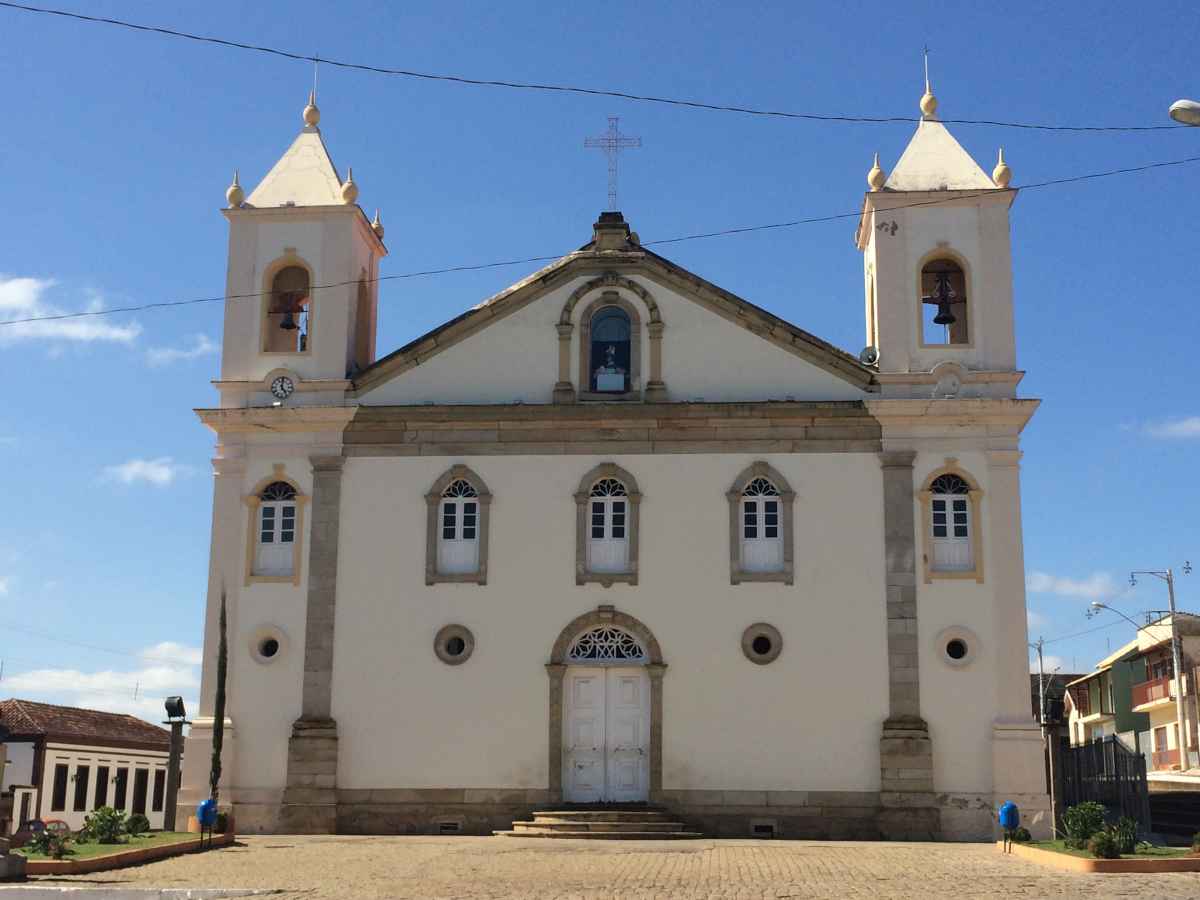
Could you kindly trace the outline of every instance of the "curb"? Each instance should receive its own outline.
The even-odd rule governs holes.
[[[1200,872],[1200,856],[1139,859],[1090,859],[1028,846],[1013,842],[1011,854],[1036,863],[1064,870],[1085,873],[1147,873]],[[1003,850],[1003,842],[996,842],[997,848]]]

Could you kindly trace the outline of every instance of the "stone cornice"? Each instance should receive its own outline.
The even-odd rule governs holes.
[[[924,428],[944,426],[962,427],[979,426],[1002,426],[1015,427],[1018,432],[1026,425],[1041,404],[1039,399],[973,398],[969,399],[870,399],[864,401],[865,407],[884,429],[917,426]]]
[[[219,435],[254,433],[342,432],[354,417],[357,406],[283,406],[271,407],[200,409],[194,410],[201,422]]]

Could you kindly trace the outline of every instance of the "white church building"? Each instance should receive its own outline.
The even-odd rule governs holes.
[[[1002,158],[990,178],[947,131],[927,90],[915,136],[890,174],[871,168],[856,239],[864,260],[865,351],[851,355],[644,247],[618,211],[601,213],[586,244],[393,352],[376,356],[377,292],[385,229],[358,206],[358,185],[332,165],[312,97],[294,143],[248,197],[236,180],[227,193],[230,240],[218,406],[197,413],[216,436],[212,533],[200,711],[187,742],[182,803],[207,796],[221,596],[228,598],[228,666],[222,792],[242,832],[487,833],[567,804],[647,805],[712,836],[991,839],[996,805],[1012,798],[1028,820],[1047,807],[1041,739],[1029,709],[1018,438],[1039,403],[1017,397],[1009,211],[1016,194]]]

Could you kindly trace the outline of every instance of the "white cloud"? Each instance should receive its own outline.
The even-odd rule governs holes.
[[[167,641],[145,648],[139,655],[147,664],[128,670],[107,669],[89,672],[71,668],[44,668],[8,675],[4,679],[4,695],[108,711],[130,713],[157,724],[164,717],[163,698],[172,695],[184,696],[187,707],[196,710],[199,685],[200,649]]]
[[[1161,439],[1193,439],[1200,438],[1200,416],[1189,416],[1176,418],[1156,423],[1147,424],[1144,429],[1149,436]]]
[[[0,579],[0,596],[6,596],[9,592],[11,581],[11,576],[2,576]]]
[[[1030,628],[1038,628],[1046,625],[1048,621],[1047,617],[1033,610],[1027,610],[1027,623]]]
[[[1030,592],[1051,594],[1063,597],[1094,600],[1112,596],[1118,593],[1119,588],[1110,574],[1102,572],[1097,572],[1081,580],[1060,576],[1034,570],[1027,575],[1026,587]]]
[[[118,465],[107,466],[103,471],[103,480],[116,481],[127,485],[139,482],[145,482],[160,487],[168,486],[178,477],[191,474],[192,468],[186,465],[175,463],[171,457],[160,457],[153,459],[144,459],[136,458]]]
[[[85,343],[96,342],[110,342],[130,344],[141,334],[142,326],[135,321],[117,323],[107,317],[92,316],[78,318],[50,319],[0,326],[0,345],[24,340]],[[102,298],[94,292],[83,310],[66,310],[45,301],[44,296],[55,284],[54,280],[31,278],[6,278],[0,274],[0,321],[63,315],[69,312],[100,312],[105,308]]]
[[[203,356],[217,353],[221,348],[205,334],[195,334],[193,338],[193,345],[188,348],[158,347],[149,348],[146,353],[147,362],[152,366],[163,366],[179,361],[192,360]]]

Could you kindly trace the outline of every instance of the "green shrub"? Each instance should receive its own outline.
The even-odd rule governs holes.
[[[127,827],[126,814],[107,806],[97,808],[91,815],[85,818],[84,829],[90,838],[102,844],[112,844],[121,843]]]
[[[1105,809],[1102,803],[1088,801],[1068,808],[1063,815],[1064,830],[1066,834],[1065,842],[1068,847],[1075,849],[1083,849],[1087,846],[1089,839],[1103,828]]]
[[[1113,825],[1109,826],[1107,830],[1111,833],[1117,843],[1120,854],[1131,854],[1135,852],[1137,844],[1138,824],[1135,820],[1127,816],[1123,816]]]
[[[147,817],[141,814],[133,814],[127,821],[125,827],[127,833],[132,836],[137,836],[145,833],[150,830],[150,823]]]
[[[1022,826],[1015,829],[1012,835],[1012,840],[1016,842],[1026,843],[1032,841],[1032,836],[1028,829]]]
[[[70,852],[67,846],[69,832],[63,832],[49,829],[45,829],[32,835],[25,847],[34,852],[60,860]]]
[[[1103,859],[1115,859],[1120,857],[1120,849],[1112,830],[1104,829],[1094,834],[1087,842],[1087,849],[1093,856]]]

